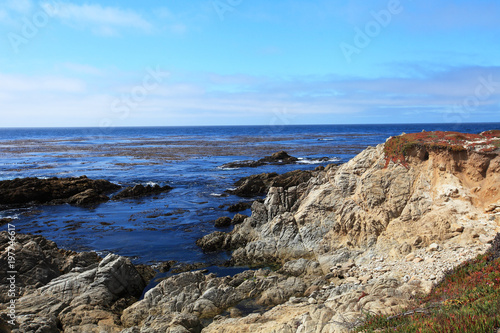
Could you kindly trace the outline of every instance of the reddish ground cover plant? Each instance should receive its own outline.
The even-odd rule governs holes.
[[[500,130],[491,130],[477,134],[471,134],[455,132],[448,132],[438,131],[403,134],[399,136],[392,137],[385,143],[384,150],[386,161],[386,167],[392,162],[401,164],[406,167],[408,167],[406,159],[407,154],[412,148],[419,147],[424,147],[430,150],[468,151],[491,152],[500,149]]]
[[[442,281],[427,296],[417,298],[413,307],[405,312],[392,316],[367,316],[363,324],[357,328],[355,332],[419,332],[426,333],[457,332],[462,333],[466,332],[485,333],[496,332],[500,327],[500,256],[498,252],[500,247],[500,233],[495,238],[492,248],[489,252],[461,265],[448,273]]]

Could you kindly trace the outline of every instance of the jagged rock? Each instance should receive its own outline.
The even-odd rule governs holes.
[[[172,326],[171,318],[181,314],[191,316],[191,318],[211,318],[219,314],[246,299],[255,298],[259,304],[268,305],[274,305],[286,302],[291,296],[301,296],[306,288],[303,280],[295,277],[285,277],[276,273],[267,272],[263,276],[260,272],[247,271],[231,277],[218,278],[212,274],[206,275],[199,271],[182,273],[166,279],[145,294],[144,299],[136,303],[124,310],[121,321],[125,327],[140,329],[146,331],[146,327],[150,328],[154,327],[158,331],[163,331]],[[185,323],[180,326],[189,331],[197,331],[201,328],[198,320],[191,320],[190,324]]]
[[[455,242],[474,242],[473,237],[465,231],[457,235],[459,228],[450,228],[453,223],[465,224],[465,214],[483,214],[483,207],[492,202],[498,202],[500,193],[491,191],[487,193],[485,188],[493,188],[497,181],[496,173],[487,171],[500,163],[500,157],[494,154],[475,159],[476,152],[470,152],[470,156],[454,157],[452,151],[423,151],[418,148],[408,152],[408,167],[392,164],[386,165],[383,145],[368,148],[346,164],[328,171],[320,171],[305,183],[287,189],[276,186],[270,188],[264,204],[252,205],[252,215],[226,235],[217,234],[218,245],[225,249],[239,247],[233,252],[232,261],[239,264],[264,264],[270,262],[283,262],[300,258],[313,259],[319,262],[325,272],[332,266],[331,254],[340,249],[351,251],[355,257],[363,252],[355,249],[372,249],[378,253],[396,258],[403,258],[413,249],[424,248],[433,243],[443,243],[451,239]],[[472,192],[465,187],[477,188],[476,176],[472,176],[479,160],[483,166],[481,184],[489,182],[490,186],[483,186],[471,197],[465,197]],[[262,192],[266,182],[275,182],[268,174],[262,178],[254,177],[257,190]],[[440,164],[461,163],[452,167],[446,165],[446,172],[437,172],[436,167]],[[244,178],[240,185],[251,188],[247,193],[252,193],[251,182]],[[446,195],[452,189],[458,189],[459,196],[450,197]],[[484,157],[490,160],[489,164],[484,162]],[[368,255],[361,260],[369,261]],[[481,241],[492,241],[483,237]]]
[[[226,239],[227,233],[217,231],[205,236],[200,239],[196,240],[196,245],[202,248],[204,251],[209,252],[220,251],[226,249],[228,249]]]
[[[263,158],[256,161],[249,160],[247,161],[238,161],[224,164],[220,167],[224,168],[231,168],[252,167],[256,167],[261,166],[267,164],[290,164],[295,163],[298,159],[289,155],[285,151],[281,151],[272,154],[271,156],[267,156]]]
[[[249,216],[242,214],[235,214],[231,222],[231,224],[236,225],[236,224],[240,224]]]
[[[238,203],[230,205],[227,209],[227,211],[232,212],[238,212],[246,210],[250,208],[251,207],[251,203],[247,202],[238,202]]]
[[[149,185],[145,186],[140,184],[132,187],[128,187],[124,189],[120,192],[113,196],[112,200],[119,200],[127,198],[133,198],[162,193],[167,192],[173,189],[173,188],[167,185],[162,187],[157,184],[153,186]]]
[[[70,205],[71,204],[79,206],[85,206],[92,205],[104,202],[109,201],[109,197],[105,195],[99,193],[93,189],[89,189],[70,197],[67,201]]]
[[[31,289],[38,288],[48,283],[53,279],[76,268],[83,268],[88,267],[99,262],[100,258],[94,252],[83,252],[79,253],[58,249],[55,243],[46,239],[41,236],[37,236],[21,234],[16,234],[14,246],[9,245],[10,237],[8,233],[5,231],[0,233],[0,266],[5,268],[9,267],[8,262],[9,246],[11,251],[15,254],[16,286],[17,290],[15,295],[21,295],[27,289]],[[0,271],[0,302],[4,303],[8,301],[7,292],[9,288],[9,284],[7,280],[7,269],[4,269]]]
[[[280,187],[286,189],[308,181],[313,176],[314,172],[302,170],[296,170],[279,175],[276,173],[266,173],[254,175],[240,179],[234,184],[237,188],[229,192],[242,197],[251,197],[266,194],[270,187]]]
[[[321,275],[322,271],[320,266],[318,262],[313,261],[302,258],[301,259],[288,261],[283,266],[279,271],[281,273],[290,275],[294,276],[311,275]]]
[[[221,217],[214,221],[214,227],[219,228],[225,228],[230,226],[232,221],[233,220],[229,217],[225,216],[226,217]]]
[[[44,324],[58,322],[65,332],[96,332],[100,331],[113,332],[121,331],[119,316],[124,308],[137,300],[146,284],[140,275],[128,259],[110,253],[99,263],[86,268],[79,268],[52,280],[32,293],[19,299],[16,303],[16,311],[18,315],[18,322],[21,331],[43,331]],[[34,323],[32,319],[36,315],[40,323]],[[58,332],[58,329],[51,332]],[[1,316],[5,316],[2,311]]]
[[[97,198],[97,203],[102,201],[101,194],[112,192],[121,187],[102,179],[94,180],[88,179],[85,175],[78,178],[52,178],[48,179],[28,178],[0,181],[0,202],[4,205],[25,205],[31,203],[43,203],[56,204],[69,202],[69,199],[76,195],[91,189],[96,192],[89,192],[85,195],[88,199],[83,200],[85,204],[92,203],[90,199]],[[77,204],[78,198],[72,198],[73,204]]]

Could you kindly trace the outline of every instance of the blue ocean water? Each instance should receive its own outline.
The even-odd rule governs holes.
[[[38,128],[0,129],[0,180],[28,177],[68,177],[86,175],[90,178],[103,178],[124,186],[154,183],[175,187],[171,192],[153,197],[107,202],[93,208],[84,208],[67,205],[53,206],[40,206],[0,211],[0,217],[13,217],[18,232],[40,234],[54,241],[61,247],[73,250],[91,250],[104,253],[111,252],[130,257],[135,263],[149,263],[170,260],[216,264],[227,258],[228,254],[204,254],[195,244],[196,239],[215,230],[212,221],[221,216],[233,216],[220,206],[244,200],[225,192],[241,177],[263,172],[285,172],[297,169],[310,169],[333,162],[345,162],[367,147],[382,143],[390,136],[413,132],[443,130],[477,133],[491,129],[500,129],[500,123],[458,124],[336,125],[181,127],[93,128]],[[225,169],[219,166],[236,160],[257,159],[281,150],[301,159],[300,163],[280,166],[268,165],[255,168]],[[329,162],[318,161],[319,157],[329,157]]]

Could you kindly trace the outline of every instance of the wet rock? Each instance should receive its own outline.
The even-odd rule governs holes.
[[[313,175],[313,171],[299,170],[296,170],[280,175],[276,173],[264,173],[242,178],[235,183],[236,189],[229,192],[242,197],[251,197],[266,194],[270,187],[281,187],[285,189],[295,186],[308,181]]]
[[[124,189],[120,192],[113,196],[112,200],[119,200],[127,198],[135,198],[150,195],[163,193],[172,190],[173,188],[167,185],[162,187],[157,184],[153,186],[149,185],[145,186],[140,184],[132,187],[128,187]]]
[[[0,221],[0,226],[3,226],[4,225],[12,222],[12,219],[8,218],[1,218]]]
[[[71,197],[67,200],[69,204],[71,204],[79,206],[88,206],[97,204],[109,201],[109,197],[105,195],[99,193],[93,189],[88,189]]]
[[[196,241],[196,245],[203,249],[206,252],[210,252],[219,251],[227,249],[227,243],[226,239],[227,237],[227,233],[216,231],[201,238]]]
[[[42,203],[55,204],[67,203],[71,201],[72,204],[88,204],[99,203],[107,199],[103,194],[115,191],[121,187],[103,179],[93,180],[89,179],[85,176],[77,178],[52,178],[48,179],[28,178],[0,181],[0,201],[2,205],[11,205],[20,206],[34,203],[38,204]]]
[[[171,272],[173,274],[177,274],[191,271],[195,270],[199,270],[203,268],[208,267],[208,263],[177,263],[174,265],[172,265]]]
[[[267,156],[263,158],[256,161],[249,160],[245,161],[238,161],[224,164],[220,167],[225,168],[231,168],[252,167],[256,167],[261,166],[267,164],[273,164],[277,165],[290,164],[297,162],[299,160],[295,157],[293,157],[284,151],[280,151],[272,154],[271,156]]]
[[[224,216],[226,217],[221,217],[214,221],[214,227],[219,228],[225,228],[230,226],[232,221],[230,217]]]
[[[232,225],[235,225],[243,223],[243,221],[249,216],[242,214],[236,214],[233,218],[231,222]]]
[[[227,208],[227,211],[232,212],[238,212],[246,210],[250,208],[251,207],[251,203],[247,202],[238,202],[238,203],[231,205]]]

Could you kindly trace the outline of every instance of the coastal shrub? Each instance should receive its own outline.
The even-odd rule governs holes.
[[[469,262],[465,262],[446,274],[442,281],[426,296],[416,298],[414,306],[404,312],[392,316],[380,315],[376,316],[368,315],[361,326],[356,328],[354,332],[399,332],[403,333],[412,332],[430,333],[453,332],[470,332],[485,333],[496,332],[500,327],[500,258],[498,254],[500,243],[500,235],[496,236],[494,245],[488,253],[479,256]]]

